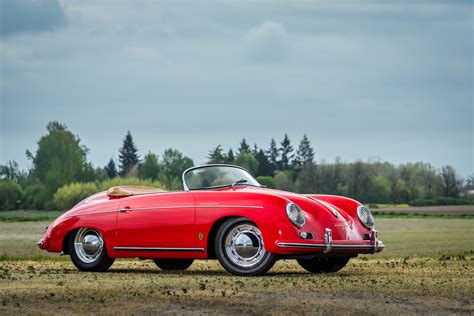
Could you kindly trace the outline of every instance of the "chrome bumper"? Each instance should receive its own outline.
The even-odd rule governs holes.
[[[338,243],[334,244],[332,238],[332,233],[331,229],[326,228],[324,239],[324,244],[312,243],[304,243],[284,242],[280,242],[276,245],[281,248],[290,248],[313,249],[323,249],[324,254],[330,253],[334,249],[342,249],[349,250],[353,249],[356,253],[358,250],[367,251],[371,253],[381,252],[384,248],[383,242],[377,239],[377,231],[373,229],[370,233],[370,244],[346,244]]]

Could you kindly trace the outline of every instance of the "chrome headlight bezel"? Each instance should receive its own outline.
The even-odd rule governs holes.
[[[359,220],[366,228],[373,229],[374,227],[374,219],[372,214],[368,208],[362,205],[357,207],[357,215]]]
[[[291,202],[287,204],[286,209],[286,213],[288,218],[292,224],[299,228],[303,227],[305,223],[305,218],[304,214],[301,209],[298,205],[292,202]]]

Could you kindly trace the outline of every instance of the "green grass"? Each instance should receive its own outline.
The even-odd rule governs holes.
[[[441,217],[419,217],[404,216],[400,217],[376,217],[376,228],[379,232],[380,239],[384,241],[386,248],[382,253],[365,257],[373,259],[381,257],[402,257],[425,256],[460,255],[474,251],[474,220],[457,218],[445,219]],[[36,247],[35,242],[42,237],[45,227],[50,224],[50,220],[41,222],[0,222],[0,260],[16,259],[43,260],[47,259],[56,260],[68,260],[63,257],[42,251]]]
[[[442,219],[440,220],[447,219],[474,219],[474,215],[468,214],[457,214],[453,215],[439,214],[425,214],[409,213],[387,212],[383,212],[371,211],[376,220],[386,218],[390,218],[397,219],[395,218],[403,219],[407,219],[411,218],[416,219],[424,219],[422,218],[431,219]]]
[[[14,211],[0,211],[0,222],[16,222],[39,221],[52,221],[62,214],[64,212],[58,211],[49,211],[27,210],[16,210]]]
[[[385,257],[405,257],[424,256],[461,255],[474,252],[474,220],[470,219],[457,219],[441,220],[438,218],[380,218],[375,221],[377,230],[379,231],[379,238],[385,243],[386,249],[378,255]],[[375,259],[377,255],[369,257]]]
[[[375,209],[396,208],[406,208],[411,207],[407,204],[385,204],[373,203],[369,203],[367,204],[370,209]]]

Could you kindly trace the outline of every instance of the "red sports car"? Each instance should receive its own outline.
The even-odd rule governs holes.
[[[230,165],[204,165],[187,169],[182,175],[184,190],[169,192],[153,188],[128,186],[114,187],[105,192],[98,193],[82,201],[54,221],[46,230],[44,237],[37,243],[40,249],[69,255],[77,268],[84,271],[106,271],[112,264],[115,258],[132,258],[152,259],[162,270],[185,270],[197,259],[218,259],[224,268],[232,274],[246,276],[263,275],[280,259],[296,259],[303,268],[313,273],[336,272],[345,266],[350,258],[362,253],[373,253],[382,251],[385,245],[377,239],[373,218],[369,210],[358,202],[345,197],[325,195],[299,194],[264,188],[243,168]]]

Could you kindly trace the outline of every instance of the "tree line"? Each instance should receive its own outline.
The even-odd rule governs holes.
[[[388,162],[375,161],[369,162],[344,162],[339,158],[330,163],[324,161],[316,162],[315,152],[308,137],[304,135],[295,148],[286,133],[280,143],[271,138],[268,148],[259,148],[256,143],[251,147],[244,137],[235,152],[232,148],[225,150],[220,144],[208,151],[207,163],[224,163],[242,166],[255,176],[260,183],[268,187],[304,193],[319,193],[349,196],[363,202],[380,203],[404,203],[421,199],[433,199],[443,197],[458,198],[468,191],[474,189],[474,178],[471,174],[466,180],[459,176],[453,167],[448,165],[438,169],[427,163],[420,162],[395,165]],[[95,167],[87,160],[88,148],[82,144],[80,138],[72,133],[63,123],[51,122],[46,127],[47,133],[40,138],[35,152],[26,151],[26,155],[32,162],[32,168],[26,171],[20,170],[15,160],[0,166],[0,209],[14,209],[18,208],[39,209],[67,208],[88,195],[113,185],[124,184],[144,184],[174,190],[182,188],[181,177],[182,171],[194,165],[193,160],[176,149],[168,148],[160,155],[150,151],[141,158],[130,131],[126,133],[118,153],[118,162],[111,158],[104,167]]]

